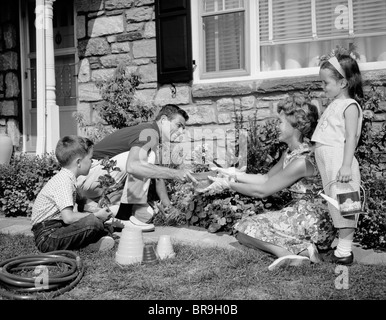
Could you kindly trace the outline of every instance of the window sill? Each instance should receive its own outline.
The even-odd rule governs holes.
[[[257,93],[274,93],[285,92],[294,90],[299,91],[303,90],[309,87],[314,90],[321,89],[320,81],[318,76],[311,76],[303,77],[298,77],[284,78],[264,79],[248,80],[240,81],[230,80],[229,82],[203,83],[193,84],[192,89],[192,94],[193,98],[219,97],[226,96],[235,96],[252,94]]]
[[[239,80],[238,82],[234,77],[232,80],[207,83],[196,83],[192,85],[192,97],[196,98],[221,97],[226,96],[237,96],[260,93],[261,94],[272,93],[278,94],[290,91],[302,91],[307,89],[316,90],[322,89],[320,79],[318,75],[310,75],[306,76],[299,76],[264,79]],[[364,85],[369,85],[386,86],[386,69],[381,69],[377,70],[368,70],[362,71],[362,74]]]

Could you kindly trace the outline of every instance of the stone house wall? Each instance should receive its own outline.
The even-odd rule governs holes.
[[[256,116],[258,120],[263,121],[270,118],[274,115],[278,101],[291,93],[305,90],[309,88],[316,93],[317,98],[314,102],[321,107],[323,103],[323,96],[319,80],[316,76],[209,84],[199,84],[183,83],[175,84],[176,92],[170,85],[158,86],[157,81],[157,67],[154,4],[154,0],[112,0],[98,1],[76,0],[77,18],[77,34],[80,64],[79,79],[79,92],[80,102],[79,109],[90,122],[97,121],[98,117],[93,109],[94,104],[101,103],[101,98],[95,85],[96,81],[110,77],[118,63],[123,60],[127,62],[131,70],[136,70],[143,75],[142,83],[137,91],[137,97],[157,108],[169,103],[178,105],[188,112],[190,118],[187,124],[190,140],[195,145],[205,138],[207,142],[216,131],[231,132],[235,127],[235,108],[242,111],[246,124],[249,116]],[[363,73],[367,90],[370,83],[386,87],[386,70]],[[382,102],[382,113],[376,115],[376,121],[379,125],[386,120],[386,102]],[[219,141],[218,148],[225,148],[225,141]],[[193,151],[194,146],[188,148]]]
[[[14,146],[20,147],[21,134],[19,130],[19,123],[21,123],[21,114],[20,110],[21,106],[20,65],[20,55],[18,17],[18,1],[2,3],[2,8],[0,12],[0,133],[7,133],[12,139]]]

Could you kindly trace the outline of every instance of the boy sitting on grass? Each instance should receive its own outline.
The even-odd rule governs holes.
[[[32,230],[38,250],[42,252],[48,252],[58,250],[76,250],[86,247],[92,251],[101,251],[111,249],[114,245],[114,239],[108,235],[111,233],[103,223],[111,217],[111,213],[108,208],[104,208],[92,213],[88,212],[79,212],[75,210],[76,196],[76,180],[79,175],[88,175],[91,165],[91,161],[93,154],[93,142],[86,138],[72,135],[63,137],[57,144],[55,154],[58,161],[61,166],[61,170],[54,176],[50,179],[37,196],[32,209]]]

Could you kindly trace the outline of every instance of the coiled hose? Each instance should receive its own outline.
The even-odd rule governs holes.
[[[84,274],[84,267],[80,257],[71,251],[65,250],[59,250],[48,253],[36,255],[28,255],[12,258],[0,263],[0,295],[8,298],[20,300],[33,300],[37,298],[35,293],[42,292],[49,292],[47,298],[53,298],[70,290],[76,286]],[[41,271],[40,276],[26,277],[15,274],[15,272],[23,272],[29,269],[34,271],[34,273]],[[48,271],[54,268],[60,268],[60,272],[52,275]],[[2,289],[1,285],[9,291]]]

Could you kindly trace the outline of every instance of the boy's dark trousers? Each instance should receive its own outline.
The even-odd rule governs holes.
[[[32,226],[32,230],[38,250],[44,253],[57,250],[77,250],[97,241],[102,237],[109,234],[109,232],[102,221],[93,214],[90,214],[85,217],[71,224],[66,224],[61,220],[47,220]]]

